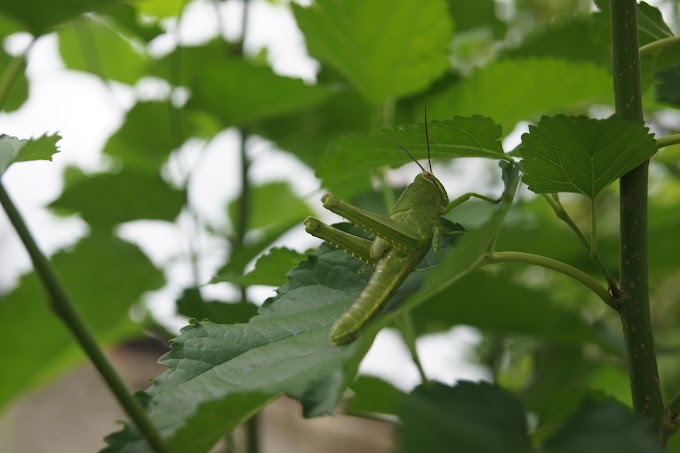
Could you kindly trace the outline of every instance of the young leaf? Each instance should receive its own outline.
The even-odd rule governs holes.
[[[61,138],[58,134],[48,135],[46,134],[36,139],[23,140],[8,135],[0,134],[0,175],[2,175],[12,163],[36,160],[46,160],[51,161],[53,155],[60,152],[56,144]]]
[[[530,126],[530,133],[523,134],[520,152],[522,159],[523,181],[535,193],[575,192],[594,199],[604,188],[651,157],[657,150],[653,136],[642,123],[613,117],[603,120],[592,119],[582,116],[574,117],[560,115],[553,117],[542,117],[537,126]]]
[[[254,270],[245,275],[230,275],[218,276],[213,279],[211,283],[226,281],[238,284],[244,286],[257,285],[280,286],[286,283],[286,274],[291,268],[305,257],[305,254],[301,254],[293,250],[285,248],[271,248],[268,253],[258,258]]]
[[[422,90],[447,69],[448,65],[449,44],[453,27],[449,17],[446,3],[442,0],[431,0],[424,2],[417,0],[403,0],[395,3],[388,0],[335,2],[331,0],[317,0],[311,7],[303,8],[294,4],[293,8],[298,25],[304,33],[309,51],[313,56],[335,68],[367,99],[376,104],[385,100]]]
[[[67,67],[71,69],[90,72],[102,78],[116,80],[131,85],[144,75],[147,59],[144,53],[139,50],[143,48],[143,43],[129,36],[121,34],[121,30],[116,29],[111,22],[102,17],[84,16],[62,27],[58,30],[59,48],[63,60]]]
[[[429,385],[420,385],[406,398],[399,414],[402,424],[400,431],[400,451],[404,453],[429,452],[433,453],[458,451],[469,453],[487,453],[491,452],[526,453],[530,448],[526,416],[519,400],[510,392],[492,384],[484,383],[460,382],[453,387],[437,382],[433,382]]]
[[[100,234],[96,232],[76,245],[72,251],[58,253],[52,259],[54,266],[86,323],[101,343],[108,344],[119,342],[139,334],[140,328],[129,319],[129,308],[138,301],[142,293],[160,288],[164,282],[163,276],[135,246],[114,237],[110,233]],[[39,384],[61,372],[82,357],[73,338],[50,309],[42,286],[37,276],[33,273],[22,277],[17,288],[8,294],[0,295],[0,328],[4,340],[12,352],[3,357],[3,367],[13,372],[3,374],[0,390],[0,407],[21,392]]]
[[[118,174],[102,173],[82,178],[67,186],[59,198],[50,204],[51,208],[68,212],[78,212],[91,227],[109,229],[120,223],[141,219],[153,219],[173,221],[186,203],[186,191],[173,188],[157,174],[142,172],[132,169],[125,169]]]
[[[321,161],[318,172],[326,187],[338,196],[347,197],[369,187],[371,175],[382,166],[397,166],[412,162],[409,156],[404,152],[399,143],[408,149],[416,158],[427,159],[427,145],[424,123],[420,123],[400,127],[385,129],[379,134],[346,136],[339,138],[330,143]],[[447,159],[459,157],[482,157],[494,159],[506,159],[500,142],[501,128],[489,118],[476,115],[469,117],[457,117],[447,120],[436,120],[427,122],[432,159]]]
[[[390,383],[376,377],[361,375],[357,379],[350,387],[354,394],[345,407],[345,412],[349,414],[362,416],[389,415],[397,416],[400,407],[407,395]]]
[[[572,110],[581,111],[592,103],[611,104],[612,83],[611,76],[606,68],[589,63],[571,62],[550,58],[517,58],[495,62],[476,71],[467,79],[463,79],[440,92],[428,98],[428,113],[431,118],[447,118],[453,115],[466,115],[479,114],[491,117],[502,126],[506,133],[511,132],[517,122],[531,120],[546,112]],[[563,74],[570,74],[567,79]]]

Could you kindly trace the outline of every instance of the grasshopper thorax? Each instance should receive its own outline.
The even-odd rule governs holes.
[[[440,207],[445,208],[449,202],[448,195],[444,187],[441,183],[432,173],[427,171],[422,171],[416,178],[414,182],[418,182],[423,185],[430,188],[433,192]]]

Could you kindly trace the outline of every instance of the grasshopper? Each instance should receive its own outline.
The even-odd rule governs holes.
[[[446,190],[432,172],[426,117],[425,126],[430,172],[426,170],[401,143],[396,142],[418,165],[422,171],[403,192],[387,217],[354,207],[331,194],[322,196],[323,207],[359,226],[374,236],[373,240],[363,239],[327,225],[315,218],[309,216],[304,223],[308,233],[332,244],[364,262],[374,265],[375,269],[367,285],[356,300],[342,316],[335,322],[330,331],[330,342],[337,347],[352,342],[360,332],[381,310],[406,278],[432,247],[439,259],[440,238],[462,233],[448,230],[443,223],[442,216],[471,197],[475,197],[495,203],[501,200],[473,193],[467,193],[450,202]]]

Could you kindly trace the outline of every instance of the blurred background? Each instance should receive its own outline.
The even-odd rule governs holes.
[[[370,16],[346,17],[352,27],[408,44],[429,33],[441,32],[436,68],[418,73],[418,55],[388,55],[383,63],[360,47],[358,60],[332,59],[325,48],[333,38],[308,2],[216,0],[144,0],[112,3],[106,8],[58,23],[35,43],[10,14],[0,15],[4,65],[29,47],[26,74],[5,112],[0,113],[0,132],[25,139],[58,132],[60,152],[52,161],[14,164],[2,178],[44,252],[51,256],[74,298],[130,385],[140,389],[164,368],[154,362],[165,352],[165,345],[191,317],[227,323],[246,322],[285,279],[285,272],[320,242],[303,231],[302,219],[313,213],[329,223],[340,220],[321,209],[319,199],[326,190],[344,190],[323,178],[326,144],[342,134],[374,132],[384,127],[422,121],[426,98],[431,120],[480,113],[502,124],[504,150],[512,151],[529,125],[542,113],[585,113],[601,118],[613,113],[606,22],[593,2],[581,0],[432,1],[449,13],[438,20],[431,5],[416,10],[413,17],[385,14],[370,26]],[[491,273],[465,278],[458,286],[465,313],[440,304],[416,312],[419,351],[428,376],[451,384],[459,379],[494,380],[521,393],[537,414],[555,414],[541,404],[546,390],[562,383],[565,399],[598,390],[629,402],[626,367],[616,352],[621,339],[615,318],[591,295],[564,278],[535,269],[503,267]],[[115,429],[113,421],[124,417],[42,299],[27,255],[4,214],[0,214],[0,331],[10,356],[0,371],[0,452],[87,452],[103,446],[102,437]],[[673,361],[680,343],[671,326],[677,325],[678,269],[676,261],[678,216],[677,151],[670,147],[651,169],[654,314],[664,382],[670,382],[680,371]],[[284,399],[267,408],[261,419],[263,451],[390,451],[393,419],[369,420],[343,416],[341,422],[303,421],[297,403]],[[580,245],[556,219],[545,203],[523,190],[500,239],[501,248],[537,252],[595,271]],[[388,328],[379,334],[360,371],[406,392],[419,383],[419,374],[398,334]],[[496,196],[502,188],[495,163],[472,159],[433,163],[450,196],[472,190]],[[660,96],[654,76],[671,56],[660,55],[645,78],[645,113],[654,131],[663,135],[678,129],[677,101]],[[359,206],[383,211],[381,182],[400,190],[419,172],[413,163],[358,182],[344,196]],[[612,270],[617,265],[616,187],[600,196],[601,252]],[[663,18],[649,14],[649,42],[677,30],[678,1],[649,1],[663,13]],[[245,278],[262,255],[284,246],[285,259],[270,276]],[[480,224],[489,211],[474,201],[453,217],[468,228]],[[589,224],[589,201],[567,196],[563,200],[578,224]],[[389,78],[402,72],[415,81],[391,89]],[[231,441],[237,452],[241,443],[238,433]]]

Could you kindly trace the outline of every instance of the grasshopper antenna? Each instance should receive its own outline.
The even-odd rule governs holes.
[[[431,174],[432,172],[431,157],[430,150],[429,135],[428,131],[427,118],[427,102],[425,99],[424,120],[425,130],[428,155],[428,161],[430,172]]]
[[[393,139],[396,144],[401,147],[422,170],[423,172],[427,171],[425,169],[415,158],[402,143],[395,139]]]

